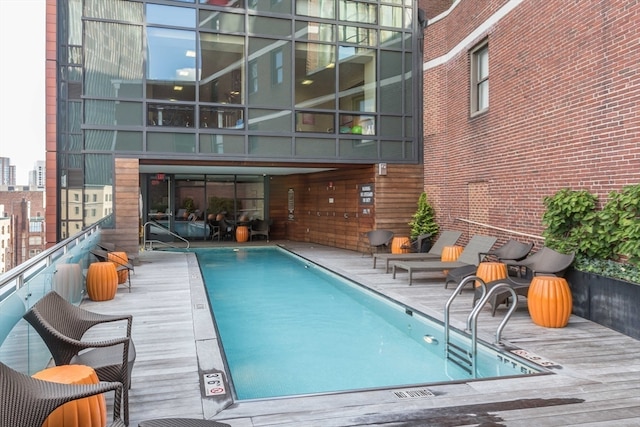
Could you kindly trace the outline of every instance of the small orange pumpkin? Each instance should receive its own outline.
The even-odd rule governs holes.
[[[527,297],[528,303],[528,309],[533,322],[540,326],[552,328],[558,328],[566,326],[569,320],[572,309],[572,295],[566,279],[561,277],[547,276],[535,276],[532,281],[529,288]]]
[[[87,272],[86,285],[87,293],[90,299],[94,301],[104,301],[113,299],[116,293],[118,284],[118,277],[114,263],[108,261],[103,262],[95,262],[90,265]]]

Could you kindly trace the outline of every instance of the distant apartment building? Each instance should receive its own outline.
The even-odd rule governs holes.
[[[9,186],[16,185],[16,167],[10,164],[10,158],[4,157],[0,157],[0,186]]]
[[[2,259],[2,268],[7,271],[24,262],[46,249],[45,220],[45,191],[0,191],[0,223]]]
[[[46,174],[45,161],[38,161],[34,163],[34,168],[29,174],[29,185],[31,189],[44,190],[46,185],[46,180],[45,182]]]

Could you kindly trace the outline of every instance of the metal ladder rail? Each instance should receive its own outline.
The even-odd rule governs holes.
[[[445,353],[445,357],[455,362],[463,368],[468,370],[471,375],[475,372],[474,366],[473,355],[459,346],[450,342],[450,309],[451,305],[455,299],[461,292],[464,287],[470,282],[474,282],[477,280],[481,285],[481,300],[486,296],[486,285],[484,281],[476,276],[472,275],[466,277],[459,283],[449,299],[446,301],[444,312],[444,331]],[[462,366],[460,361],[464,361],[469,367],[468,369]]]
[[[186,243],[186,249],[190,248],[190,242],[186,239],[179,235],[173,232],[168,228],[161,225],[154,221],[148,221],[143,225],[144,229],[143,234],[143,247],[146,251],[147,247],[147,243],[149,243],[149,249],[153,251],[153,243],[164,245],[165,247],[176,248],[180,247],[159,240],[147,239],[147,226],[151,226],[159,228],[165,231],[170,235]]]
[[[484,292],[482,297],[472,310],[467,319],[467,325],[466,329],[471,331],[471,352],[472,368],[474,373],[476,372],[477,354],[477,317],[480,311],[492,296],[506,288],[511,294],[514,301],[496,330],[496,340],[495,344],[500,345],[502,331],[506,325],[506,324],[517,307],[518,303],[518,296],[514,289],[507,283],[498,283],[489,290],[489,292]]]

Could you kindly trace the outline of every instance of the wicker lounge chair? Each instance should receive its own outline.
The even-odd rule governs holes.
[[[418,272],[428,272],[453,269],[470,265],[478,265],[478,253],[489,251],[493,245],[497,240],[497,238],[488,236],[478,235],[474,235],[470,240],[460,255],[457,261],[450,262],[432,261],[397,261],[393,263],[392,268],[393,279],[396,278],[397,271],[404,270],[408,272],[409,278],[409,285],[412,285],[413,273]]]
[[[412,260],[416,261],[433,260],[439,260],[442,253],[442,249],[446,246],[450,246],[455,244],[462,234],[462,232],[454,231],[443,231],[438,238],[429,251],[425,253],[418,253],[420,252],[401,254],[395,254],[387,253],[373,254],[373,268],[376,268],[376,262],[378,259],[386,261],[385,270],[388,274],[390,262],[395,261],[408,261]]]
[[[534,243],[524,243],[514,240],[508,240],[505,244],[493,250],[479,253],[479,262],[486,258],[494,258],[501,262],[505,263],[509,267],[524,259],[530,252]],[[446,278],[445,285],[446,289],[449,283],[460,283],[466,276],[476,274],[477,266],[473,265],[463,266],[449,271]]]
[[[515,290],[517,295],[526,297],[533,277],[539,275],[546,275],[562,277],[567,268],[572,264],[576,253],[564,254],[543,246],[541,249],[527,258],[513,265],[516,267],[525,270],[517,277],[509,277],[505,280],[496,281],[487,283],[487,292],[494,286],[499,283],[507,283]],[[492,316],[494,316],[498,306],[504,303],[508,303],[511,295],[509,291],[494,294],[489,301],[492,311]],[[479,291],[477,288],[474,297],[474,305],[479,296]]]
[[[14,370],[0,362],[0,409],[0,427],[37,426],[41,426],[49,415],[58,407],[67,402],[112,391],[117,395],[121,394],[123,386],[120,382],[102,382],[98,384],[77,385],[63,384],[36,379]],[[110,427],[124,427],[125,425],[120,417],[120,403],[118,399],[114,399],[113,412],[113,422]]]
[[[139,427],[230,427],[230,425],[210,420],[193,419],[183,418],[168,418],[164,419],[159,419],[143,421],[139,423]]]
[[[93,368],[101,381],[120,382],[124,387],[116,392],[116,401],[122,399],[122,409],[124,421],[128,426],[128,393],[131,375],[136,356],[135,348],[131,339],[131,333],[132,315],[105,315],[84,310],[69,303],[54,291],[50,291],[22,316],[31,324],[41,337],[51,353],[56,365],[79,364],[87,365]],[[98,324],[111,322],[127,320],[126,336],[99,341],[82,341],[83,335],[92,327]]]
[[[267,242],[269,241],[269,237],[270,227],[269,222],[261,219],[257,219],[252,221],[250,225],[250,240],[252,241],[254,236],[264,236]]]

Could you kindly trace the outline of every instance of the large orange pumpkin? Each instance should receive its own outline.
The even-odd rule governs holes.
[[[105,398],[103,394],[93,396],[72,401],[61,406],[51,413],[42,426],[47,427],[106,427],[107,417]],[[82,365],[63,365],[49,368],[36,373],[32,376],[39,379],[58,383],[69,384],[97,384],[99,380],[95,372],[91,367]]]
[[[391,252],[395,254],[409,253],[411,248],[410,245],[410,241],[409,237],[394,237],[392,241]]]
[[[118,284],[118,277],[114,263],[108,261],[103,262],[95,262],[90,265],[87,272],[86,285],[87,293],[90,299],[96,301],[103,301],[113,299],[116,293]]]
[[[529,312],[533,322],[540,326],[552,328],[557,328],[566,326],[572,311],[572,297],[570,289],[567,282],[564,278],[551,276],[535,276],[530,285],[527,296]]]

